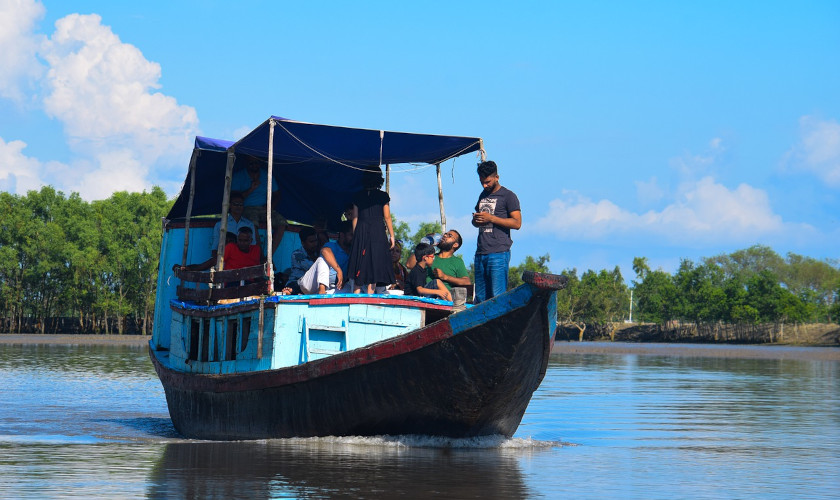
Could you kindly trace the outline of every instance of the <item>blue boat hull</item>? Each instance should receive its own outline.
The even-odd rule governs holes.
[[[408,333],[358,349],[292,367],[235,374],[208,375],[180,372],[167,367],[165,352],[150,349],[150,355],[165,390],[171,418],[178,432],[189,438],[229,440],[342,435],[418,434],[463,437],[500,434],[509,437],[516,431],[532,395],[542,380],[547,366],[555,324],[556,287],[526,284],[501,296]]]

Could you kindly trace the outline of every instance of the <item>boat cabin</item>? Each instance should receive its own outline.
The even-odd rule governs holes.
[[[236,143],[197,136],[188,174],[179,197],[164,220],[153,334],[151,347],[171,369],[187,373],[210,374],[231,374],[291,367],[393,338],[451,315],[453,303],[435,299],[384,294],[318,295],[280,295],[284,272],[289,268],[291,253],[300,246],[299,231],[304,226],[325,223],[328,230],[336,228],[354,193],[360,190],[363,172],[402,163],[426,163],[436,166],[440,188],[440,163],[460,155],[483,150],[480,138],[411,134],[310,124],[273,116]],[[261,249],[277,247],[260,266],[225,271],[223,246],[233,172],[256,160],[279,185],[280,201],[272,200],[272,189],[267,189],[265,206],[272,206],[290,222],[278,243],[270,230],[272,213],[268,209],[257,230]],[[208,271],[186,271],[181,266],[206,261],[211,256],[214,226],[222,220],[216,264]],[[441,219],[445,229],[445,216],[441,200]]]

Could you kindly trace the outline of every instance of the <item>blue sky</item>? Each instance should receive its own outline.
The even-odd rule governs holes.
[[[821,259],[840,257],[840,3],[835,1],[775,2],[425,2],[411,6],[396,2],[254,2],[162,1],[133,2],[0,0],[0,177],[0,189],[20,194],[47,184],[90,200],[108,197],[114,190],[140,191],[159,184],[172,196],[180,189],[195,134],[235,140],[273,114],[303,121],[378,129],[483,137],[489,158],[499,163],[502,184],[519,194],[524,228],[514,234],[513,265],[529,256],[550,255],[551,270],[620,268],[629,280],[633,256],[646,256],[653,266],[674,272],[681,258],[697,259],[760,244]],[[480,189],[475,172],[476,156],[470,155],[442,165],[448,224],[465,234],[464,257],[471,262],[476,231],[467,222]],[[392,183],[392,213],[413,225],[438,218],[435,170],[398,171]]]

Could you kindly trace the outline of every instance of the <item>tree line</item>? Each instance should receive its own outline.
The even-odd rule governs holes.
[[[75,192],[68,197],[48,186],[38,191],[30,191],[24,197],[0,191],[0,332],[17,332],[33,329],[41,333],[66,331],[71,324],[74,331],[97,333],[124,333],[128,324],[145,334],[151,331],[161,238],[161,220],[174,202],[168,199],[162,189],[155,187],[149,192],[137,193],[117,192],[105,200],[86,202]]]
[[[558,293],[558,321],[578,327],[582,331],[590,324],[611,326],[613,334],[617,323],[630,319],[631,291],[634,321],[654,323],[665,326],[674,322],[701,325],[719,324],[802,323],[840,323],[840,268],[836,261],[821,260],[790,253],[783,258],[767,246],[756,245],[733,253],[704,258],[697,262],[684,258],[675,274],[651,268],[646,257],[636,257],[633,261],[634,280],[628,286],[618,266],[611,270],[588,270],[579,275],[576,269],[567,269],[561,272],[569,278],[567,287]],[[548,271],[549,255],[535,259],[530,257],[511,271],[512,284],[518,284],[514,278],[524,270]]]
[[[68,196],[48,186],[23,196],[0,192],[0,333],[35,329],[42,333],[68,330],[68,320],[75,331],[95,333],[124,333],[127,329],[147,334],[151,331],[162,229],[161,222],[173,203],[158,186],[144,193],[117,192],[105,200],[86,202],[75,193]],[[634,279],[628,284],[619,268],[579,271],[572,267],[561,272],[568,277],[568,286],[557,294],[558,321],[585,329],[587,325],[615,325],[629,318],[632,292],[633,320],[665,325],[671,322],[756,324],[766,322],[812,323],[840,322],[840,268],[837,263],[789,253],[783,258],[767,246],[755,246],[735,252],[703,259],[698,262],[684,259],[675,273],[652,269],[644,256],[633,260]],[[395,236],[403,241],[403,263],[423,235],[442,231],[439,222],[423,222],[413,234],[408,224],[394,219]],[[519,286],[523,270],[549,272],[550,255],[528,256],[519,264],[510,268],[509,287]]]

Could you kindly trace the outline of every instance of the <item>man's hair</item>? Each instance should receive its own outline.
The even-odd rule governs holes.
[[[497,164],[493,161],[485,161],[478,164],[477,171],[478,174],[481,179],[484,179],[489,176],[497,173]]]
[[[462,238],[460,234],[457,230],[453,229],[450,229],[450,231],[455,233],[457,235],[457,239],[456,241],[458,245],[458,249],[462,247]]]
[[[238,233],[245,233],[251,235],[253,234],[253,230],[248,226],[243,226],[239,228]]]
[[[341,221],[338,225],[338,232],[343,233],[351,233],[353,232],[352,221]]]
[[[235,198],[239,199],[243,201],[245,200],[245,196],[242,192],[233,190],[234,191],[230,191],[229,196],[229,200],[231,200]]]
[[[434,255],[435,251],[433,246],[426,243],[420,243],[415,247],[414,252],[415,257],[418,262],[422,260],[426,255]]]
[[[299,236],[301,243],[305,242],[310,236],[314,236],[316,234],[314,228],[306,226],[305,226],[300,229]]]

